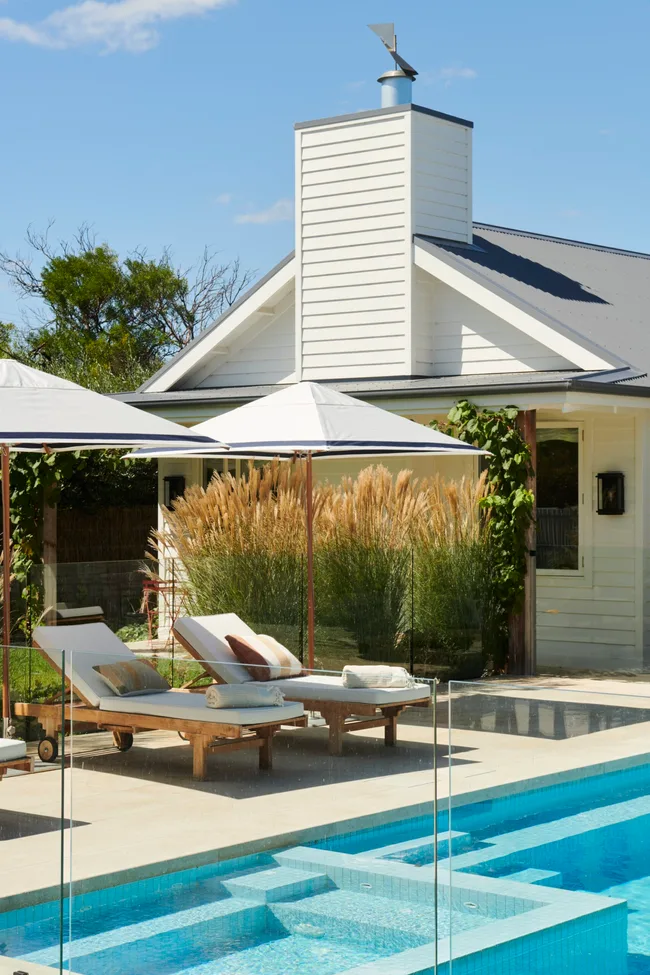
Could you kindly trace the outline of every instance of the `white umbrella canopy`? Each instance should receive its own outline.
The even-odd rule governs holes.
[[[10,613],[10,474],[9,459],[10,451],[46,452],[114,448],[130,448],[147,445],[204,446],[224,448],[223,444],[200,432],[190,431],[168,420],[147,413],[73,383],[21,364],[11,359],[0,359],[0,443],[2,450],[3,553],[3,626],[2,709],[5,729],[10,717],[9,673]]]
[[[314,382],[305,381],[285,388],[192,427],[192,432],[229,443],[229,455],[249,456],[269,454],[284,456],[299,454],[350,456],[373,456],[425,454],[481,454],[479,449],[423,425]],[[206,454],[203,448],[164,452],[153,449],[139,451],[132,456],[211,456],[219,450]]]
[[[224,446],[215,443],[209,434],[187,429],[177,424],[67,381],[9,359],[0,359],[0,443],[14,450],[25,451],[97,449],[159,444]]]
[[[359,457],[426,455],[479,455],[488,453],[423,425],[314,382],[303,381],[194,426],[191,430],[230,444],[229,456],[305,456],[307,463],[306,504],[307,561],[308,657],[310,670],[314,666],[315,628],[313,560],[313,480],[312,457],[324,456]],[[138,451],[132,456],[217,456],[224,451],[189,448],[185,450],[152,449]]]

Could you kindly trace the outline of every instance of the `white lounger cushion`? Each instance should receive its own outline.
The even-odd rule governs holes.
[[[123,661],[133,661],[134,655],[110,629],[105,623],[91,623],[78,625],[39,627],[33,631],[33,641],[50,659],[55,667],[61,672],[63,651],[66,653],[66,676],[80,696],[92,706],[97,707],[101,698],[106,697],[110,692],[105,681],[92,667],[101,664],[108,664]]]
[[[132,714],[148,715],[183,720],[188,720],[245,726],[286,721],[303,716],[304,710],[301,704],[289,702],[282,706],[267,707],[215,709],[206,707],[204,694],[170,690],[166,692],[127,698],[111,697],[102,698],[99,703],[100,710]]]
[[[380,706],[397,705],[429,697],[431,693],[429,686],[422,684],[412,688],[381,688],[353,689],[344,687],[340,677],[316,674],[300,677],[276,680],[272,683],[281,689],[287,699],[301,701],[307,700],[328,701],[340,703],[351,703],[368,704]]]
[[[190,647],[195,658],[203,663],[206,671],[216,680],[234,684],[249,682],[252,678],[246,667],[240,663],[225,639],[229,633],[246,638],[256,638],[255,632],[234,613],[209,616],[180,618],[174,623],[173,631],[182,644]]]
[[[14,739],[0,738],[0,765],[4,763],[20,760],[26,757],[26,742],[19,739]]]

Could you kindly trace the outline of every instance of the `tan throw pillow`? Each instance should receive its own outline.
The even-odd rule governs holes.
[[[304,676],[306,672],[300,660],[290,651],[283,645],[273,637],[265,634],[258,634],[258,639],[263,642],[269,651],[269,662],[271,665],[271,679],[290,678]]]
[[[253,680],[258,681],[267,681],[271,679],[271,673],[268,661],[266,657],[267,649],[259,639],[255,639],[255,646],[253,646],[251,638],[228,634],[226,640],[238,660],[245,665]]]
[[[108,664],[94,666],[93,670],[99,674],[114,694],[121,697],[137,696],[152,693],[159,693],[170,690],[170,685],[157,671],[150,661],[135,659]]]

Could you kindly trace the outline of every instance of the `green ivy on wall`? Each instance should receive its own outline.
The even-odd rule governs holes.
[[[531,452],[517,424],[518,409],[512,405],[499,410],[480,409],[467,400],[461,400],[451,409],[447,416],[448,426],[442,427],[434,420],[431,425],[456,438],[490,452],[485,462],[489,492],[480,504],[489,512],[488,527],[491,539],[492,579],[492,597],[497,608],[498,632],[485,635],[493,669],[502,671],[507,659],[509,617],[522,608],[526,570],[526,534],[532,520],[534,497],[526,485],[532,470]]]

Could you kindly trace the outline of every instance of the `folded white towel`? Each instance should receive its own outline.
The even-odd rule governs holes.
[[[206,707],[221,709],[228,708],[238,708],[274,706],[280,706],[284,704],[284,695],[281,689],[266,682],[263,686],[251,683],[240,684],[212,685],[207,688],[205,695]]]
[[[350,688],[410,688],[417,685],[415,678],[411,677],[406,669],[399,667],[393,667],[385,665],[365,666],[353,666],[347,665],[343,668],[342,677],[343,686]]]

